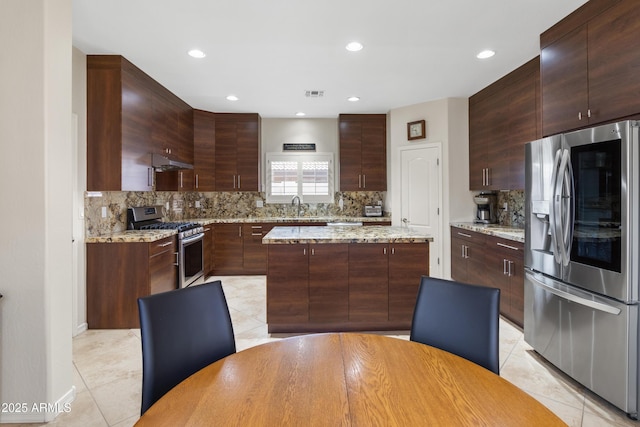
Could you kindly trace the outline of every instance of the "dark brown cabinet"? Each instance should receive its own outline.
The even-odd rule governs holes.
[[[596,2],[589,2],[541,35],[542,124],[544,136],[640,114],[640,82],[637,77],[640,66],[640,53],[636,52],[637,35],[640,30],[640,4],[634,0],[604,0]]]
[[[358,321],[383,322],[388,320],[388,296],[389,292],[388,275],[388,245],[371,243],[349,244],[349,321]]]
[[[537,139],[540,134],[538,115],[540,110],[539,99],[539,58],[537,57],[471,97],[469,101],[469,190],[489,190],[524,189],[524,146],[527,142]]]
[[[161,154],[186,163],[193,163],[193,121],[192,108],[120,55],[88,55],[87,60],[87,190],[92,191],[150,191],[154,189],[154,172],[151,162],[153,153]],[[171,173],[162,177],[158,190],[191,190],[191,178],[181,181],[186,186],[179,188],[179,174]]]
[[[262,244],[262,239],[271,229],[274,225],[259,223],[247,223],[243,225],[243,268],[244,274],[265,274],[267,267],[267,246]]]
[[[217,224],[213,225],[214,235],[214,273],[219,275],[222,274],[243,274],[243,259],[244,255],[243,236],[243,224],[231,223],[229,224]]]
[[[487,283],[486,277],[485,250],[485,235],[464,229],[455,227],[451,227],[451,275],[454,280],[462,282],[481,285]]]
[[[86,243],[87,273],[87,319],[89,328],[94,329],[129,328],[139,328],[139,320],[137,304],[137,298],[148,295],[176,289],[177,285],[176,252],[176,237],[172,236],[155,242],[117,243]]]
[[[349,320],[349,244],[310,244],[309,249],[309,322],[334,322],[343,323]]]
[[[215,185],[216,191],[260,191],[260,116],[255,114],[216,113],[215,118]]]
[[[215,191],[215,114],[213,113],[200,110],[194,110],[193,114],[194,132],[194,191],[209,192]]]
[[[386,167],[386,114],[365,114],[361,115],[341,114],[339,118],[340,160],[340,191],[386,191],[387,184]]]
[[[307,244],[285,244],[281,245],[269,245],[268,258],[267,291],[267,324],[279,324],[286,325],[302,323],[307,323],[309,318],[309,260]]]
[[[389,322],[404,322],[409,325],[411,324],[421,277],[429,275],[429,244],[422,244],[397,243],[389,245],[389,252]]]
[[[373,244],[361,243],[337,243],[333,244],[268,244],[267,296],[267,320],[270,332],[410,329],[418,289],[422,275],[428,275],[428,243]]]
[[[524,247],[523,243],[483,234],[456,227],[451,227],[451,273],[452,279],[460,282],[497,288],[501,289],[500,308],[500,314],[522,327],[524,319]]]
[[[203,266],[204,274],[205,278],[211,274],[212,274],[214,266],[214,233],[212,225],[204,226],[203,249]]]

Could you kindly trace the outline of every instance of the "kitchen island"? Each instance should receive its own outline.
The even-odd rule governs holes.
[[[433,240],[431,236],[405,227],[373,226],[294,226],[290,227],[275,227],[261,239],[268,249],[267,282],[267,320],[269,333],[284,332],[372,331],[385,330],[409,330],[421,275],[429,275],[429,242]]]

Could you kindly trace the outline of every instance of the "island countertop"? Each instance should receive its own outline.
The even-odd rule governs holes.
[[[262,244],[311,244],[350,243],[421,243],[433,241],[433,237],[425,233],[411,228],[391,226],[276,226],[262,238]]]

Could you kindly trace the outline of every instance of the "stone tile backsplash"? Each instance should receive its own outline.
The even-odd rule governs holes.
[[[511,191],[501,191],[497,193],[497,206],[498,204],[497,215],[498,223],[507,226],[511,226],[520,228],[524,228],[525,224],[525,214],[524,210],[525,206],[525,202],[524,191],[520,190],[515,190]],[[503,207],[506,202],[507,206],[506,212]]]
[[[85,225],[87,238],[126,230],[127,208],[131,206],[163,205],[163,221],[176,221],[200,218],[245,218],[296,217],[296,207],[290,204],[266,204],[265,193],[255,192],[114,192],[86,193],[85,198]],[[335,192],[334,203],[326,204],[302,204],[302,216],[313,217],[335,216],[354,217],[362,216],[362,206],[383,203],[387,192]],[[102,207],[106,207],[106,218],[102,217]],[[341,196],[343,200],[343,209],[338,208]],[[257,207],[258,201],[262,201],[263,207]]]

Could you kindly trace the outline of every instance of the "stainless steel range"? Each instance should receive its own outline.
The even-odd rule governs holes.
[[[128,208],[127,215],[127,228],[131,230],[177,230],[178,250],[176,254],[178,273],[178,287],[183,288],[191,285],[204,275],[203,243],[204,229],[201,224],[192,222],[162,222],[162,206],[145,206]]]

